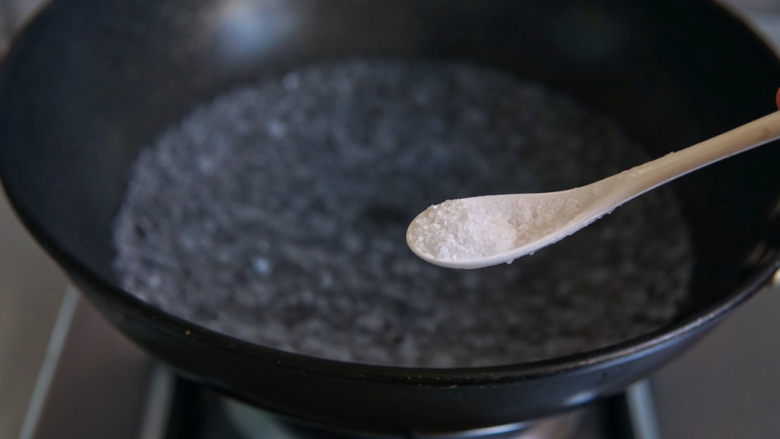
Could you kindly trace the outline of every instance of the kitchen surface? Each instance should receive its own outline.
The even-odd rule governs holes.
[[[68,286],[67,279],[22,227],[4,198],[0,196],[0,439],[63,437],[154,438],[166,413],[173,377],[103,321],[93,308]],[[637,397],[649,417],[658,420],[652,427],[637,428],[645,433],[634,436],[644,438],[776,438],[780,432],[780,344],[776,336],[780,333],[780,278],[778,274],[774,287],[761,292],[735,312],[701,342],[656,374],[630,395]],[[775,0],[731,0],[726,3],[780,50],[780,3]],[[42,2],[35,0],[0,1],[0,51],[7,49],[13,32],[35,12]],[[117,415],[128,411],[139,414],[137,418]],[[99,353],[90,350],[91,346],[103,346]],[[79,358],[90,357],[93,361],[82,363]],[[65,371],[74,379],[64,381]],[[111,395],[126,395],[119,400]]]
[[[36,379],[40,373],[50,336],[60,308],[67,283],[65,276],[29,236],[11,211],[3,194],[0,198],[0,439],[17,438],[28,406]],[[44,2],[25,0],[0,1],[0,51],[5,51],[10,41],[10,34],[34,13]]]

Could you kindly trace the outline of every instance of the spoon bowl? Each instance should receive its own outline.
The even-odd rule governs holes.
[[[430,207],[417,216],[411,223],[406,234],[407,244],[416,255],[430,263],[449,268],[471,269],[507,263],[560,240],[585,227],[622,204],[646,192],[695,170],[779,138],[780,134],[780,112],[775,112],[712,138],[585,186],[556,192],[492,195],[450,200]]]

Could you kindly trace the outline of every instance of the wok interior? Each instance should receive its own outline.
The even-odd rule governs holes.
[[[134,157],[166,127],[179,120],[198,103],[243,82],[320,61],[368,55],[423,59],[450,59],[495,67],[546,85],[611,116],[653,156],[661,156],[771,111],[775,64],[748,32],[720,33],[716,22],[697,28],[696,18],[675,4],[607,6],[574,2],[551,6],[498,1],[420,1],[366,2],[298,0],[285,2],[195,1],[183,8],[180,1],[155,2],[75,2],[67,8],[50,8],[35,24],[28,37],[20,40],[11,70],[6,71],[0,118],[4,183],[22,211],[61,248],[107,280],[114,280],[111,231]],[[773,187],[780,150],[768,146],[709,168],[673,184],[693,238],[695,263],[690,300],[681,318],[728,295],[760,267],[776,212],[777,194]],[[734,26],[724,14],[722,26]]]

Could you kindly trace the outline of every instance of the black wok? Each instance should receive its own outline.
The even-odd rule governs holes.
[[[467,369],[406,369],[341,363],[281,352],[218,334],[147,305],[117,287],[112,269],[111,225],[122,196],[130,164],[142,147],[199,102],[240,82],[316,61],[368,54],[428,58],[452,58],[494,66],[546,84],[614,117],[656,157],[773,111],[773,94],[780,81],[780,65],[774,54],[740,22],[718,6],[702,1],[589,2],[561,1],[542,2],[441,0],[360,1],[356,0],[260,0],[249,14],[230,13],[242,0],[62,0],[49,5],[16,39],[0,71],[0,173],[6,192],[24,223],[85,293],[113,323],[144,348],[196,380],[263,407],[313,422],[373,432],[450,431],[508,423],[550,414],[618,391],[672,359],[768,281],[780,264],[780,173],[780,147],[771,144],[711,167],[673,184],[693,236],[695,264],[689,302],[674,322],[657,331],[618,345],[565,358],[500,367]],[[235,27],[258,21],[250,33]]]

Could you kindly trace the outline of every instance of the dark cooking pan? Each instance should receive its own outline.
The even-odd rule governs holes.
[[[0,71],[0,173],[6,192],[24,223],[85,293],[113,323],[144,348],[196,380],[277,412],[329,425],[376,432],[449,431],[509,423],[552,413],[616,392],[660,366],[687,347],[768,281],[779,265],[780,147],[771,144],[701,171],[672,185],[693,235],[695,263],[689,303],[674,322],[657,331],[614,346],[569,357],[500,367],[464,369],[408,369],[350,364],[285,353],[218,334],[149,306],[118,288],[112,270],[111,228],[133,159],[155,136],[201,101],[240,82],[312,62],[361,55],[459,59],[499,68],[548,85],[612,116],[656,157],[773,111],[773,95],[780,79],[778,59],[752,32],[722,8],[704,1],[586,2],[455,1],[261,0],[240,20],[258,20],[257,32],[233,32],[236,16],[225,12],[243,0],[71,0],[53,2],[17,37]]]

